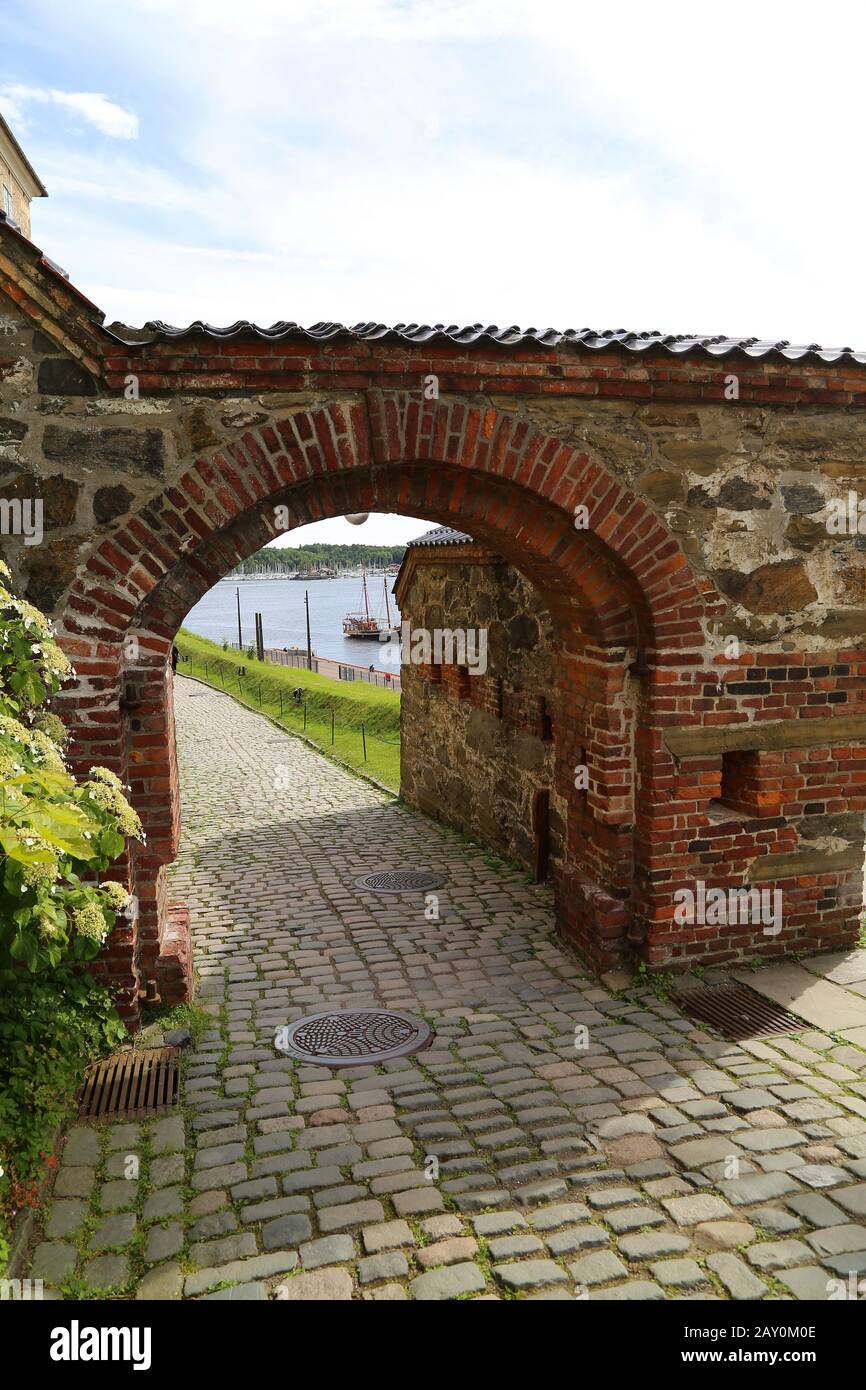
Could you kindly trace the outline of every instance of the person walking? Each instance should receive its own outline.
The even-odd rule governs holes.
[[[172,644],[171,659],[172,672],[175,673],[176,671],[180,653],[179,650],[175,644]]]

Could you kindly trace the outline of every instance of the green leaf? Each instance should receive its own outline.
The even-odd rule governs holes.
[[[53,857],[51,851],[34,846],[23,844],[15,837],[0,827],[0,844],[8,858],[23,864],[50,863]]]
[[[31,933],[19,930],[10,946],[10,952],[15,959],[27,962],[31,969],[35,969],[35,960],[38,948],[37,938]]]
[[[115,858],[123,851],[125,844],[124,837],[114,830],[106,827],[100,839],[100,847],[106,856],[111,859]]]

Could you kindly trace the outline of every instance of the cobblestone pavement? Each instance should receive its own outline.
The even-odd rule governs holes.
[[[714,1040],[649,992],[611,995],[556,946],[548,892],[327,761],[224,696],[179,679],[176,698],[184,793],[184,838],[170,896],[191,905],[202,1003],[214,1019],[186,1060],[184,1113],[146,1125],[74,1126],[67,1141],[45,1230],[30,1273],[67,1292],[122,1293],[140,1298],[440,1300],[453,1298],[736,1299],[841,1297],[866,1273],[866,1037],[818,1033],[738,1045]],[[305,1013],[371,1003],[423,1014],[436,1030],[431,1050],[381,1066],[335,1071],[281,1059],[273,1047],[275,1029]],[[445,876],[437,922],[418,896],[377,896],[354,887],[357,876],[380,867],[420,867]]]

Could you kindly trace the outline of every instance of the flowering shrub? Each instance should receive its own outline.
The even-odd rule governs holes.
[[[138,817],[126,801],[119,778],[106,768],[92,768],[88,779],[79,783],[68,770],[63,754],[64,730],[61,721],[43,708],[72,672],[42,613],[10,592],[8,568],[0,561],[0,1273],[9,1246],[3,1229],[19,1207],[33,1202],[50,1156],[52,1134],[67,1114],[69,1102],[88,1062],[125,1036],[107,990],[74,967],[96,955],[120,913],[127,911],[130,897],[121,884],[101,878],[128,838],[144,839]]]
[[[60,720],[39,708],[54,695],[71,671],[67,660],[54,641],[49,622],[31,605],[14,597],[6,586],[8,571],[0,561],[0,808],[0,969],[21,961],[32,971],[55,967],[65,958],[80,962],[95,955],[130,898],[120,884],[97,880],[123,848],[126,837],[143,839],[139,819],[126,800],[119,779],[109,769],[93,768],[89,779],[79,784],[67,769],[62,752],[64,733]]]

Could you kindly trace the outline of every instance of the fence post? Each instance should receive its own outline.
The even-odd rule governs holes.
[[[303,707],[303,729],[306,730],[307,724],[307,706],[305,701]]]
[[[331,716],[331,743],[333,746],[335,739],[335,712],[332,707]]]
[[[363,757],[365,762],[367,760],[366,743],[365,730],[365,726],[362,722],[361,727],[363,750]]]
[[[209,680],[209,664],[206,660],[204,663],[205,673],[205,681]]]

